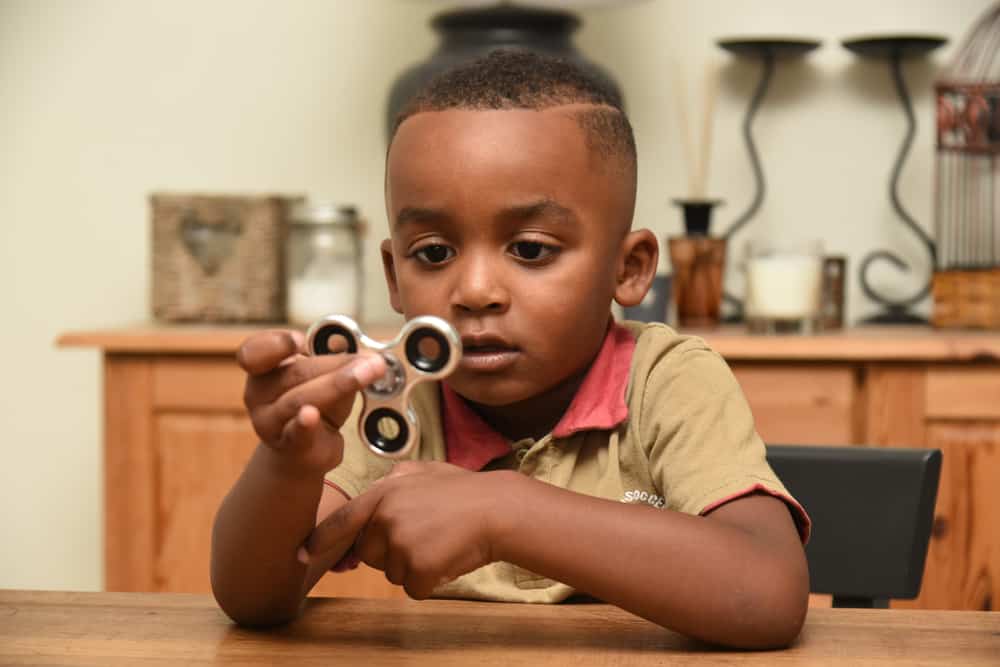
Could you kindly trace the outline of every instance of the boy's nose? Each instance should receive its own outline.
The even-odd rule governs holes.
[[[465,258],[463,271],[459,272],[453,292],[452,304],[457,310],[465,312],[503,312],[508,308],[510,301],[508,292],[502,285],[498,275],[496,269],[487,258]]]

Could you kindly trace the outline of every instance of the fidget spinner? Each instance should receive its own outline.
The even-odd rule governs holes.
[[[420,316],[406,322],[393,340],[383,343],[368,338],[351,318],[343,315],[330,315],[312,324],[307,333],[307,351],[312,356],[342,353],[357,353],[361,346],[377,353],[386,361],[386,374],[362,391],[363,405],[358,425],[361,440],[377,455],[392,458],[403,458],[419,440],[419,424],[409,400],[413,387],[422,382],[443,379],[455,369],[462,355],[461,340],[454,328],[443,319],[432,316]]]

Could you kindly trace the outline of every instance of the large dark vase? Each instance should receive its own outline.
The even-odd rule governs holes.
[[[439,45],[427,61],[409,68],[400,75],[390,89],[386,121],[389,132],[397,115],[409,98],[434,76],[452,67],[485,55],[497,49],[525,49],[562,58],[578,65],[609,89],[621,97],[620,87],[604,69],[585,58],[576,48],[572,40],[572,33],[580,26],[580,19],[572,12],[505,5],[476,9],[460,9],[439,13],[432,20],[431,25],[440,36]]]

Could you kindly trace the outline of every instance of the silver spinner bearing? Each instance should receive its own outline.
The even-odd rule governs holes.
[[[358,424],[359,435],[372,452],[383,457],[401,458],[407,455],[419,440],[419,423],[409,401],[411,391],[418,383],[442,379],[450,374],[459,363],[462,353],[461,340],[454,328],[443,319],[432,316],[420,316],[407,321],[393,340],[383,343],[367,338],[352,318],[342,315],[329,315],[311,325],[307,333],[307,352],[313,356],[341,353],[357,353],[360,346],[376,352],[382,356],[387,366],[386,374],[362,392],[363,404]]]

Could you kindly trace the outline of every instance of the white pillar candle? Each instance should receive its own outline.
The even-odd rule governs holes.
[[[822,273],[822,262],[818,255],[804,254],[775,254],[752,257],[747,262],[747,285],[746,312],[748,317],[788,320],[796,320],[814,317],[818,314]]]

